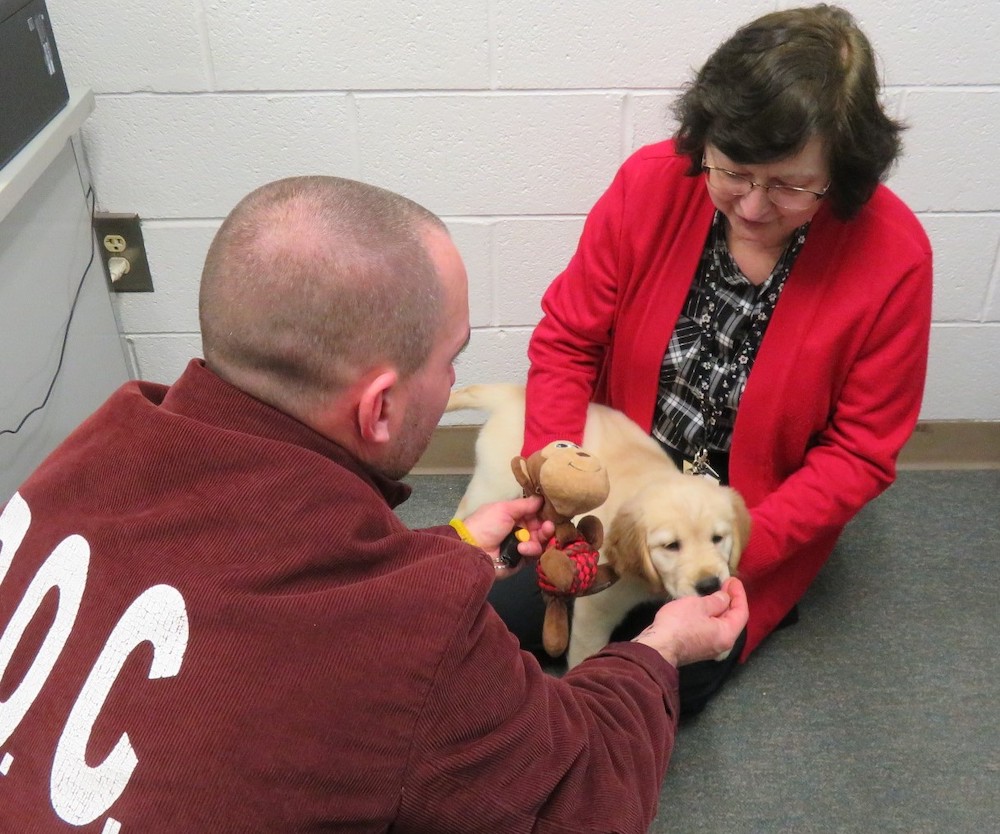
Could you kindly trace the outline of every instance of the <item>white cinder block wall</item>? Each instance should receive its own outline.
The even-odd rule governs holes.
[[[360,179],[401,192],[444,216],[469,266],[473,338],[459,365],[459,382],[523,379],[525,351],[541,293],[572,253],[584,216],[630,151],[671,133],[668,104],[696,66],[739,24],[788,2],[679,0],[290,0],[136,0],[126,8],[110,0],[47,0],[69,84],[94,89],[98,104],[83,133],[101,209],[141,215],[156,292],[117,296],[121,320],[142,378],[171,382],[200,349],[196,295],[202,259],[214,229],[242,195],[265,181],[292,174],[325,173]],[[889,181],[924,221],[936,249],[935,313],[929,383],[922,416],[926,420],[1000,420],[1000,5],[991,0],[843,0],[868,32],[881,58],[889,107],[910,123],[904,159]]]

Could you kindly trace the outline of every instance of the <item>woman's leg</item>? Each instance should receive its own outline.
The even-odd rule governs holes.
[[[518,639],[522,648],[537,654],[544,651],[542,643],[542,629],[545,607],[537,582],[536,572],[533,567],[533,563],[530,563],[509,578],[495,582],[487,598],[510,630]]]

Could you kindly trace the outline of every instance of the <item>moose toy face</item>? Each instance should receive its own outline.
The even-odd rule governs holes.
[[[541,494],[546,502],[542,516],[557,522],[594,509],[606,500],[609,490],[609,482],[607,472],[602,462],[573,443],[561,440],[552,442],[527,458],[517,456],[511,461],[514,476],[527,494]]]

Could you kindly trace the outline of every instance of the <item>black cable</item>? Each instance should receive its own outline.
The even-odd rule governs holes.
[[[31,416],[45,408],[52,393],[62,367],[67,346],[70,329],[85,279],[96,257],[96,238],[93,231],[93,224],[96,201],[96,196],[92,186],[87,189],[85,196],[90,198],[90,214],[91,252],[90,258],[78,283],[65,327],[57,366],[42,403],[26,413],[14,429],[6,429],[0,430],[0,435],[11,434],[17,434]]]

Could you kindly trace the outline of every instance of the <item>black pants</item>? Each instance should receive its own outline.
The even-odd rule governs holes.
[[[547,666],[565,670],[565,658],[553,662],[544,653],[541,636],[544,613],[544,602],[537,586],[535,571],[527,566],[511,578],[495,583],[489,599],[508,627],[518,638],[522,648],[535,654]],[[680,692],[682,717],[700,712],[729,676],[735,667],[746,638],[745,629],[727,659],[723,661],[710,660],[687,665],[680,668]],[[661,603],[644,603],[633,608],[612,634],[612,641],[630,640],[651,623]]]

